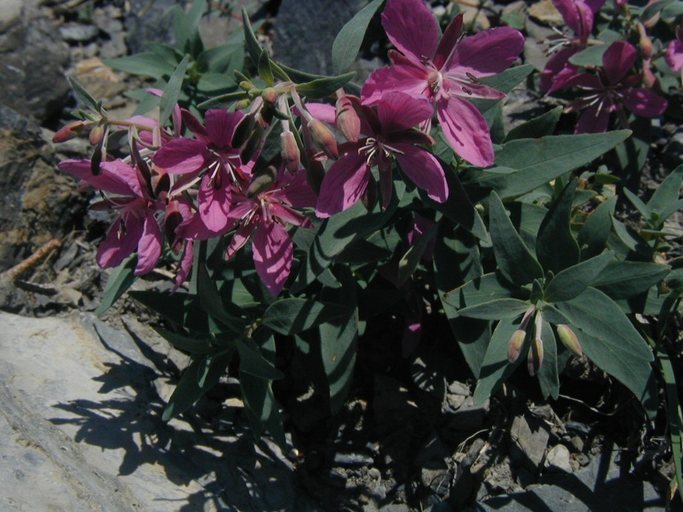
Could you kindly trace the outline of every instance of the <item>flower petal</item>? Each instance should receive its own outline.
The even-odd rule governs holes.
[[[395,146],[403,154],[397,154],[397,159],[400,166],[403,171],[416,186],[426,191],[429,197],[435,201],[442,203],[448,199],[449,192],[447,183],[443,168],[437,159],[429,152],[414,146],[400,144]]]
[[[426,99],[419,99],[401,92],[387,92],[377,104],[377,114],[381,127],[382,133],[386,134],[401,131],[411,128],[432,117],[434,109],[430,102]]]
[[[670,42],[666,50],[665,59],[667,63],[673,71],[680,71],[683,67],[683,41],[679,39]]]
[[[193,253],[194,241],[189,240],[184,244],[184,248],[182,256],[174,282],[174,285],[171,291],[171,293],[175,292],[189,277],[193,262]]]
[[[625,41],[616,41],[610,45],[603,55],[602,60],[605,73],[609,82],[614,85],[621,81],[632,69],[637,57],[637,52],[634,46]]]
[[[177,138],[169,141],[162,146],[157,152],[153,158],[153,163],[164,169],[169,173],[176,174],[184,174],[197,172],[203,168],[207,162],[205,154],[206,150],[206,145],[203,141],[184,138]]]
[[[668,106],[667,100],[661,97],[648,88],[633,88],[624,92],[623,100],[624,104],[630,111],[639,116],[646,117],[657,117],[664,113]]]
[[[145,215],[142,233],[137,244],[138,259],[136,264],[135,275],[142,275],[150,272],[155,266],[161,255],[162,249],[162,237],[160,229],[152,211],[148,210]]]
[[[607,131],[610,117],[610,108],[606,105],[602,105],[602,101],[587,108],[580,116],[575,129],[575,133],[599,133]]]
[[[297,209],[315,207],[317,196],[309,184],[306,176],[306,172],[302,170],[293,175],[287,173],[281,172],[278,180],[278,189],[272,192],[272,196]]]
[[[425,4],[423,0],[389,0],[381,16],[383,26],[388,37],[394,46],[407,56],[412,57],[417,63],[424,57],[431,59],[437,48],[441,34],[438,23],[431,11]]]
[[[398,91],[403,92],[412,96],[420,96],[428,94],[428,82],[427,84],[428,73],[425,67],[421,65],[415,65],[397,64],[392,66],[378,69],[371,74],[364,84],[361,93],[363,104],[370,105],[378,103],[388,91]]]
[[[549,59],[540,75],[540,91],[544,94],[549,94],[567,87],[567,81],[578,73],[578,68],[569,63],[569,58],[579,51],[575,46],[563,49],[556,53]]]
[[[242,248],[250,238],[256,227],[255,225],[250,223],[239,227],[236,231],[226,251],[226,260],[230,260],[238,250]]]
[[[115,194],[127,196],[139,196],[141,193],[140,181],[129,183],[129,180],[112,171],[113,167],[109,166],[107,172],[103,171],[96,175],[92,174],[91,165],[91,161],[83,158],[78,160],[65,160],[59,163],[58,167],[61,171],[71,175],[88,185],[96,189],[101,190]],[[129,167],[126,163],[121,162],[122,165]],[[104,162],[99,168],[103,169]],[[126,173],[127,178],[131,173]],[[133,174],[136,172],[131,168]],[[134,184],[134,188],[130,187]]]
[[[452,95],[450,98],[437,103],[437,115],[446,140],[458,155],[471,164],[478,167],[487,167],[493,164],[494,160],[493,147],[487,124],[479,110],[470,103]]]
[[[244,117],[243,112],[229,112],[223,109],[209,109],[205,115],[205,120],[206,130],[209,138],[214,145],[220,148],[231,147],[233,137],[237,127]]]
[[[306,109],[314,118],[334,126],[336,122],[336,111],[334,106],[329,104],[320,103],[314,102],[306,102]]]
[[[444,66],[445,71],[457,71],[459,75],[470,73],[476,77],[484,77],[494,75],[508,68],[517,58],[524,46],[524,38],[520,32],[510,27],[500,27],[487,30],[465,38],[457,45],[453,53]]]
[[[325,218],[345,210],[352,206],[363,195],[369,182],[370,170],[364,158],[357,153],[349,153],[333,164],[324,177],[321,186],[316,208],[316,215],[321,218]]]
[[[198,197],[198,211],[203,222],[210,231],[218,232],[224,229],[230,223],[228,216],[230,209],[231,196],[230,191],[230,183],[227,174],[221,170],[220,175],[220,184],[215,186],[208,175],[203,177],[199,188]]]
[[[460,13],[454,18],[451,21],[444,32],[434,56],[433,61],[434,66],[439,70],[448,59],[455,48],[462,33],[463,21],[464,14]]]
[[[118,266],[126,258],[136,250],[138,242],[143,232],[143,219],[136,214],[126,213],[116,219],[108,231],[106,237],[99,246],[96,255],[96,259],[101,268],[107,268]]]
[[[265,225],[260,225],[253,234],[252,245],[253,259],[257,273],[273,297],[279,295],[291,271],[293,251],[293,243],[288,233],[283,226],[275,221]]]
[[[582,0],[552,0],[553,4],[560,13],[566,23],[582,41],[589,36],[593,26],[593,10]]]

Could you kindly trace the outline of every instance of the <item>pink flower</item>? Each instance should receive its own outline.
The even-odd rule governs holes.
[[[668,105],[667,101],[656,94],[652,90],[638,86],[642,78],[635,74],[627,74],[633,69],[638,51],[629,43],[621,40],[611,44],[603,56],[603,66],[596,75],[585,73],[580,74],[568,81],[565,87],[575,86],[588,93],[572,106],[572,110],[583,110],[575,129],[577,133],[591,133],[607,131],[610,115],[614,112],[623,112],[624,107],[640,117],[657,117],[665,111]]]
[[[205,227],[212,232],[219,232],[227,227],[231,188],[235,181],[244,177],[239,175],[240,161],[239,151],[231,145],[236,130],[244,115],[240,112],[229,112],[219,109],[206,111],[204,126],[187,111],[183,112],[183,118],[189,129],[195,134],[196,138],[177,137],[163,144],[153,158],[153,163],[171,174],[188,175],[184,180],[194,181],[202,170],[206,170],[201,180],[198,195],[198,210]],[[188,186],[187,181],[181,181],[181,186]]]
[[[400,91],[415,96],[424,96],[436,105],[437,116],[447,141],[458,155],[475,166],[486,167],[494,163],[493,148],[487,124],[478,109],[464,98],[498,99],[505,96],[498,91],[482,84],[480,78],[494,75],[508,68],[515,60],[523,47],[524,39],[520,32],[509,27],[495,28],[461,39],[462,15],[456,16],[443,35],[435,18],[422,0],[389,0],[382,16],[382,24],[390,40],[399,51],[392,54],[392,66],[375,71],[364,84],[362,91],[363,103],[377,104],[388,91]]]
[[[677,72],[683,69],[683,25],[676,30],[677,37],[678,38],[670,42],[667,48],[665,56],[665,60],[672,70]]]
[[[431,153],[415,144],[433,144],[431,137],[410,128],[431,118],[433,110],[429,102],[400,92],[386,92],[375,107],[359,106],[361,123],[361,133],[367,136],[340,146],[345,154],[330,167],[322,182],[316,209],[316,214],[323,219],[351,207],[366,191],[371,179],[371,167],[377,165],[379,169],[380,187],[383,206],[387,206],[391,198],[393,157],[395,157],[404,173],[420,188],[426,191],[431,198],[442,203],[448,198],[448,188],[444,172],[438,160]]]
[[[549,94],[564,87],[567,81],[578,74],[578,68],[569,62],[570,57],[587,47],[594,24],[594,17],[606,0],[553,0],[554,5],[560,13],[567,25],[574,33],[573,37],[562,34],[555,38],[551,44],[551,51],[558,51],[548,61],[540,76],[540,86],[541,92]]]
[[[154,198],[144,182],[139,171],[121,160],[106,161],[100,164],[101,172],[97,175],[92,174],[90,160],[67,160],[59,163],[59,169],[79,179],[86,184],[98,190],[112,194],[96,205],[97,208],[112,208],[118,212],[118,216],[108,231],[104,241],[99,246],[96,257],[99,265],[103,268],[117,266],[133,252],[137,252],[138,257],[135,271],[136,275],[146,274],[153,269],[161,255],[162,245],[162,235],[155,214],[164,208],[163,202]]]
[[[266,174],[257,175],[248,189],[242,193],[234,193],[232,207],[229,213],[230,219],[238,225],[227,251],[225,258],[229,259],[251,239],[253,259],[257,273],[266,287],[273,296],[279,295],[290,273],[293,254],[293,243],[285,227],[288,224],[312,228],[310,221],[302,214],[295,210],[314,206],[316,197],[306,180],[305,171],[300,171],[293,175],[281,168],[274,180]]]

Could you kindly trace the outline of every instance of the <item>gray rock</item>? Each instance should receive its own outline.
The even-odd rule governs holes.
[[[488,399],[481,404],[475,405],[472,397],[467,397],[455,412],[451,412],[448,416],[448,428],[460,431],[471,431],[480,428],[483,424],[490,407],[490,403]]]
[[[542,463],[543,459],[550,435],[544,424],[531,418],[526,418],[523,416],[518,416],[513,419],[511,427],[510,434],[512,442],[512,447],[511,454],[515,460],[527,465],[532,470],[536,469]]]
[[[331,50],[334,39],[345,23],[353,17],[363,6],[367,4],[367,0],[348,0],[337,2],[330,2],[326,0],[283,0],[279,8],[275,28],[275,35],[273,43],[274,57],[278,60],[288,65],[308,72],[329,74],[334,72],[331,60]]]
[[[30,120],[9,108],[0,106],[0,195],[4,198],[0,203],[0,268],[7,268],[26,257],[34,250],[51,239],[66,233],[71,227],[77,214],[81,214],[85,204],[84,197],[78,190],[74,180],[56,170],[50,145],[46,143],[38,126]]]
[[[30,7],[30,2],[22,7],[20,12],[12,1],[9,13],[4,13],[0,25],[0,52],[3,57],[0,63],[0,81],[3,85],[3,92],[0,104],[8,106],[25,115],[31,115],[42,121],[59,114],[69,93],[69,87],[64,75],[64,70],[68,63],[69,57],[68,48],[61,38],[57,29],[52,22]]]
[[[559,443],[548,451],[544,464],[547,469],[551,471],[559,471],[568,473],[572,473],[572,467],[570,463],[570,453],[567,447]]]
[[[128,38],[128,46],[131,53],[137,53],[145,50],[146,44],[151,42],[164,43],[170,43],[174,42],[173,25],[173,12],[176,6],[184,7],[188,2],[184,0],[156,0],[152,3],[147,0],[132,0],[129,13],[126,18],[125,22]]]
[[[89,25],[78,23],[66,23],[59,28],[60,34],[65,41],[79,43],[88,42],[96,38],[99,34],[99,30],[97,26]]]

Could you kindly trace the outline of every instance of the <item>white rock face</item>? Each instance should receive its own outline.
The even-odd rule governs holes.
[[[89,316],[64,318],[26,318],[0,312],[0,462],[0,510],[25,511],[49,510],[70,511],[212,511],[231,504],[233,510],[266,510],[291,509],[296,500],[291,463],[275,449],[263,443],[255,447],[238,406],[228,407],[225,415],[212,419],[222,432],[209,431],[199,417],[193,423],[202,427],[203,432],[197,432],[184,421],[174,420],[168,425],[159,420],[164,400],[172,389],[165,381],[177,378],[177,365],[183,368],[181,353],[170,354],[166,344],[137,344],[130,336],[110,328]]]

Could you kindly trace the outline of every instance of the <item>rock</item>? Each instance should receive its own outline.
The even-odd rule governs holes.
[[[96,99],[104,102],[105,107],[109,107],[108,100],[118,100],[126,87],[121,75],[104,64],[100,58],[93,57],[78,62],[75,68],[75,77],[88,92]]]
[[[75,180],[58,172],[55,168],[50,145],[43,140],[40,130],[33,122],[7,107],[0,107],[0,193],[4,199],[0,203],[0,269],[8,268],[22,260],[38,247],[51,239],[62,235],[73,228],[76,218],[80,216],[85,205],[85,196],[78,192]]]
[[[82,23],[66,23],[59,28],[60,34],[65,41],[70,42],[82,43],[91,41],[97,37],[99,33],[99,30],[97,26],[81,24]]]
[[[176,6],[184,7],[188,2],[184,0],[156,0],[150,4],[149,0],[132,0],[125,22],[128,46],[131,53],[138,53],[146,50],[146,44],[150,42],[161,43],[173,43],[174,39],[173,26],[173,14]]]
[[[366,0],[350,0],[342,2],[330,2],[326,0],[282,0],[278,11],[273,44],[274,58],[288,65],[308,72],[328,74],[334,73],[331,58],[331,50],[334,39],[345,23],[351,19],[360,9],[368,3]]]
[[[544,464],[547,469],[551,471],[559,471],[568,473],[572,473],[572,467],[570,463],[570,453],[566,446],[559,444],[548,450]]]
[[[309,498],[296,488],[292,463],[265,437],[257,447],[249,435],[234,436],[232,432],[247,432],[246,417],[233,421],[230,429],[219,434],[195,414],[192,419],[194,428],[178,418],[166,424],[159,421],[163,404],[154,382],[159,381],[177,381],[179,370],[170,354],[174,351],[160,339],[150,344],[104,325],[90,316],[72,316],[68,318],[25,318],[0,312],[0,354],[0,457],[6,470],[0,474],[0,508],[4,510],[135,511],[139,512],[187,510],[216,511],[218,507],[233,510],[314,510]]]
[[[515,460],[524,464],[533,470],[537,469],[543,459],[550,435],[548,431],[541,422],[522,416],[516,416],[513,420],[510,432],[511,439],[513,443],[511,448],[511,454]]]
[[[3,58],[0,62],[0,81],[3,85],[3,92],[0,104],[8,106],[24,115],[32,115],[42,122],[59,114],[69,93],[69,87],[64,75],[64,69],[68,63],[69,57],[68,48],[61,38],[57,29],[50,20],[42,16],[28,4],[19,9],[14,1],[10,1],[5,12],[5,1],[0,6],[0,10],[3,14],[0,23],[0,52]]]
[[[448,414],[448,428],[461,431],[472,431],[480,428],[483,424],[490,407],[490,403],[488,399],[481,404],[475,405],[472,397],[467,397],[459,408],[455,411]]]

